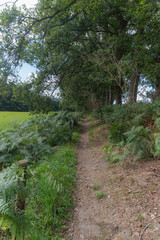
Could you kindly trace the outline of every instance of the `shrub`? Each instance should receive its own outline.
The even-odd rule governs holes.
[[[123,141],[127,140],[126,139],[125,135],[123,134],[128,130],[129,126],[129,123],[123,122],[119,122],[121,123],[115,122],[117,123],[113,123],[109,125],[109,136],[108,138],[111,143],[117,143]]]
[[[34,170],[32,179],[28,183],[32,192],[28,199],[28,203],[26,207],[26,215],[32,224],[33,225],[32,230],[27,235],[27,240],[39,240],[43,239],[48,240],[53,239],[50,237],[56,235],[57,231],[61,230],[65,220],[69,218],[68,211],[73,205],[71,193],[75,186],[76,171],[75,170],[76,160],[76,156],[75,151],[68,145],[61,147],[46,161],[41,161]]]
[[[30,240],[52,240],[57,235],[57,231],[61,231],[65,220],[69,218],[68,211],[73,205],[71,193],[75,186],[76,170],[75,172],[76,159],[76,155],[71,146],[67,145],[60,148],[46,160],[41,159],[37,164],[28,169],[27,176],[27,183],[26,188],[23,183],[24,170],[16,164],[14,164],[0,173],[0,227],[5,237],[7,233],[10,238],[19,240],[23,240],[25,234],[25,239]],[[20,209],[16,210],[17,195],[20,200],[25,196],[26,205],[25,206],[25,212]]]
[[[160,133],[158,132],[159,133],[155,133],[153,134],[154,138],[154,157],[160,156]],[[160,119],[159,117],[156,121],[156,125],[158,130],[160,130]]]
[[[70,145],[61,146],[72,139],[76,143],[78,138],[78,133],[72,133],[73,126],[77,124],[81,115],[82,114],[76,113],[59,112],[61,113],[47,116],[40,116],[29,120],[23,123],[14,123],[13,129],[0,132],[0,163],[2,168],[9,166],[0,173],[0,231],[1,237],[12,239],[23,240],[25,234],[25,239],[30,240],[46,240],[61,239],[57,232],[62,229],[64,222],[68,217],[68,211],[73,204],[71,192],[75,186],[76,173],[75,172],[76,156],[75,152]],[[26,187],[24,181],[24,170],[20,168],[17,164],[13,163],[24,158],[30,160],[27,175]],[[20,209],[16,210],[16,206],[17,199],[21,201],[25,196],[25,211]]]
[[[79,132],[75,132],[75,130],[72,134],[72,141],[75,143],[77,143],[80,137],[80,136]]]
[[[106,154],[106,160],[112,163],[122,163],[125,159],[129,153],[129,151],[124,151],[124,142],[121,142],[117,144],[111,144],[109,145],[104,147],[103,152],[107,153]]]
[[[15,164],[14,164],[9,168],[7,168],[0,173],[0,227],[3,232],[7,231],[12,233],[12,239],[23,240],[24,233],[25,227],[25,222],[24,213],[19,207],[18,209],[19,201],[17,199],[22,199],[24,194],[25,194],[25,190],[23,182],[24,171],[19,166]],[[16,210],[16,206],[17,204],[17,208]]]
[[[160,126],[160,122],[159,118],[157,119],[160,115],[160,100],[156,100],[153,104],[143,103],[139,103],[132,105],[126,106],[128,105],[117,105],[101,107],[101,119],[105,122],[109,123],[108,127],[109,131],[108,139],[111,144],[107,150],[107,158],[112,162],[120,162],[129,155],[132,154],[135,161],[146,158],[152,158],[160,155],[160,136],[159,132]],[[151,134],[151,129],[152,131],[154,124],[156,118],[156,122],[157,130],[154,126],[154,134]],[[123,147],[120,147],[122,141],[123,143]]]
[[[71,140],[72,136],[72,130],[70,127],[70,122],[74,126],[75,122],[77,125],[77,121],[80,115],[81,114],[75,113],[60,112],[59,114],[55,114],[47,116],[41,115],[43,116],[36,117],[22,123],[17,122],[12,129],[3,131],[0,132],[0,166],[8,166],[14,162],[18,160],[27,159],[31,161],[31,162],[35,162],[39,160],[43,156],[53,153],[55,147],[63,144]]]
[[[160,116],[160,99],[158,99],[151,104],[152,112],[153,112],[155,116]]]
[[[153,147],[152,140],[149,135],[150,131],[148,128],[145,128],[142,126],[137,127],[133,126],[131,130],[125,133],[124,134],[126,138],[126,143],[127,143],[126,147],[129,148],[133,155],[135,155],[134,161],[137,161],[141,159],[149,158],[153,158]]]

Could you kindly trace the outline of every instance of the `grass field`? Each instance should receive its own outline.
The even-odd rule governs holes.
[[[9,126],[12,122],[13,120],[17,120],[22,121],[26,120],[32,117],[28,112],[0,112],[0,128],[5,128],[9,127]]]

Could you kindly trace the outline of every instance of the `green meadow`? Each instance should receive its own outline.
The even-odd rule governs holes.
[[[24,121],[32,117],[29,112],[0,112],[0,128],[5,128],[9,127],[9,126],[12,122],[13,120]]]

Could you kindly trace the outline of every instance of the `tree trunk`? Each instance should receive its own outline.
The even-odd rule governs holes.
[[[135,103],[137,100],[138,84],[139,82],[139,75],[137,69],[138,68],[134,68],[131,75],[130,84],[129,93],[128,102],[131,103]]]
[[[105,105],[109,105],[109,94],[110,93],[106,92],[105,97]]]
[[[112,87],[110,87],[108,92],[106,92],[105,100],[106,98],[105,103],[107,105],[112,105],[114,100],[113,95],[113,91]]]
[[[113,89],[114,88],[110,87],[109,92],[109,104],[112,105],[114,100],[113,97]]]
[[[116,105],[122,105],[122,91],[120,87],[118,86],[116,86],[116,96],[115,94],[116,101]]]

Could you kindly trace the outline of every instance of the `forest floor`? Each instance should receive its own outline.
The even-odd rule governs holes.
[[[160,161],[150,160],[135,162],[128,160],[122,164],[112,164],[105,159],[105,154],[101,152],[103,148],[107,143],[107,125],[101,125],[95,121],[92,125],[85,120],[82,125],[83,129],[77,149],[78,158],[77,167],[78,176],[77,183],[77,188],[74,193],[75,205],[72,214],[72,220],[68,225],[68,229],[65,234],[65,239],[70,240],[160,240]],[[88,131],[92,126],[92,133],[90,137]]]

